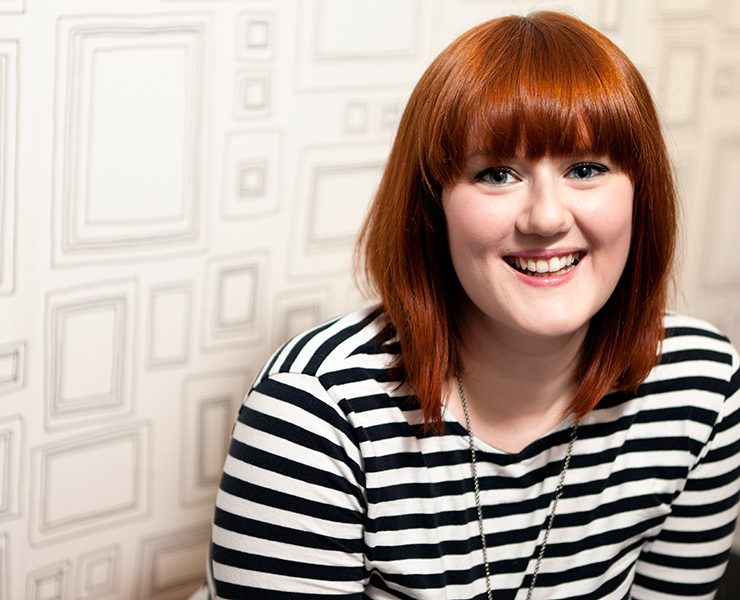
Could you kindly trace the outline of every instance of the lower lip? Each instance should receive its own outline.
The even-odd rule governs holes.
[[[573,269],[563,274],[548,276],[533,276],[527,275],[508,265],[511,270],[515,273],[519,280],[529,285],[536,287],[548,287],[557,286],[565,284],[574,278],[586,256],[584,256]]]

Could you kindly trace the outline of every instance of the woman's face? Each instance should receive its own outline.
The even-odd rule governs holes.
[[[546,156],[541,159],[514,158],[501,161],[476,152],[468,157],[461,180],[443,191],[443,207],[446,218],[451,258],[457,275],[470,302],[463,307],[463,316],[469,325],[489,327],[494,331],[540,337],[562,336],[584,331],[593,315],[603,306],[613,291],[624,269],[630,247],[633,194],[633,182],[607,156]]]

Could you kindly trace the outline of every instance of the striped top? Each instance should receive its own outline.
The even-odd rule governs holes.
[[[296,599],[343,598],[485,599],[485,581],[467,434],[463,425],[446,414],[444,434],[423,434],[419,408],[409,390],[392,380],[386,367],[399,344],[377,342],[384,319],[378,309],[356,312],[302,334],[280,349],[260,373],[239,412],[216,503],[206,598]],[[706,322],[669,314],[662,359],[635,394],[609,393],[580,423],[572,457],[533,597],[543,599],[712,598],[727,561],[737,515],[740,480],[740,384],[738,353],[725,338]],[[571,418],[517,454],[503,452],[477,439],[477,462],[494,598],[525,600],[573,425]]]

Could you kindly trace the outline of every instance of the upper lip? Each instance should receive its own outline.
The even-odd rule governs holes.
[[[509,257],[532,259],[534,260],[541,259],[546,260],[553,257],[567,256],[569,254],[574,254],[579,253],[583,255],[586,253],[583,249],[572,247],[568,247],[564,248],[537,249],[514,252],[505,255]]]

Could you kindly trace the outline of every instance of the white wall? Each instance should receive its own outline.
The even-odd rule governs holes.
[[[668,124],[682,188],[688,227],[679,306],[714,320],[740,341],[740,248],[734,230],[740,222],[740,4],[731,0],[584,0],[577,2],[378,0],[0,0],[0,600],[182,598],[201,578],[213,495],[234,412],[250,379],[274,347],[292,333],[359,304],[348,269],[353,236],[379,174],[400,112],[412,85],[436,52],[462,30],[488,17],[538,8],[567,8],[609,33],[635,60],[652,84]]]

